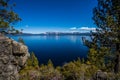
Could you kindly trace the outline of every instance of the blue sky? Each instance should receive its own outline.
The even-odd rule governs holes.
[[[89,27],[87,28],[95,27],[94,22],[92,19],[93,14],[92,13],[92,9],[96,6],[97,2],[97,0],[11,0],[11,1],[16,3],[16,7],[14,8],[15,12],[19,14],[19,15],[22,19],[23,20],[15,25],[17,29],[24,29],[24,32],[37,33],[45,32],[50,31],[68,31],[73,28],[74,30],[74,28]]]

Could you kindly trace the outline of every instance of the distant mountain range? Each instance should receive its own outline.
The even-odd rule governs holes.
[[[59,35],[57,36],[62,35],[84,35],[89,36],[91,34],[89,33],[85,32],[87,33],[75,32],[46,32],[44,33],[34,34],[30,33],[26,33],[16,34],[11,34],[14,35],[27,35],[31,36],[35,35],[33,36],[37,35],[36,36],[40,35],[44,35],[42,36],[49,35],[47,36],[51,35],[55,35],[55,36]]]

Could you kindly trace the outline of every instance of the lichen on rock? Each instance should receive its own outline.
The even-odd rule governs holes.
[[[3,37],[3,35],[0,39],[0,80],[19,80],[19,75],[18,73],[22,67],[24,67],[26,63],[27,58],[28,60],[29,54],[27,46],[24,45],[13,40],[6,37]]]

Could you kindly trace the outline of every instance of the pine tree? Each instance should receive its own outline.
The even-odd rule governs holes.
[[[32,66],[34,67],[38,67],[39,65],[38,59],[37,58],[33,52],[32,51],[30,58],[31,56]]]
[[[110,60],[112,63],[115,59],[114,68],[115,73],[120,71],[120,0],[98,0],[98,5],[93,10],[93,19],[97,27],[96,32],[94,33],[92,32],[91,38],[92,40],[93,41],[86,44],[89,45],[90,49],[90,51],[88,55],[88,59],[95,65],[100,65],[100,67],[102,67],[106,65],[107,64],[107,60]],[[94,59],[94,60],[91,60],[91,56]],[[96,62],[92,62],[92,61],[96,60]],[[95,53],[95,54],[92,53],[96,52]],[[91,50],[92,48],[92,52]]]
[[[0,0],[0,28],[1,28],[5,29],[11,27],[9,26],[13,26],[11,25],[21,20],[18,15],[19,14],[17,14],[13,11],[13,7],[16,5],[14,4],[9,5],[9,1],[11,0]]]

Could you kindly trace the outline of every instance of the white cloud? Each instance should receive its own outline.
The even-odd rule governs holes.
[[[76,28],[78,27],[74,27],[70,28],[70,31],[75,32],[84,32],[82,33],[87,32],[93,31],[91,32],[96,32],[96,28],[94,27],[82,27]]]
[[[72,27],[72,28],[69,29],[71,30],[77,30],[77,28],[76,27]]]
[[[87,27],[80,27],[82,28],[78,28],[78,30],[82,30],[91,31],[96,31],[96,28],[92,27],[91,28]]]

